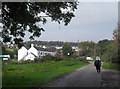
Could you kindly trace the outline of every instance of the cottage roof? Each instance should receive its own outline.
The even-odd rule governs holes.
[[[31,47],[29,47],[25,45],[24,46],[27,50]]]
[[[35,56],[36,58],[37,56],[33,53],[32,52],[27,55],[31,54]]]
[[[26,49],[29,50],[32,46],[33,47],[39,51],[44,51],[51,52],[55,52],[56,50],[56,48],[52,47],[48,48],[44,48],[35,46],[32,44],[31,43],[31,47],[29,47],[26,45],[25,46]]]

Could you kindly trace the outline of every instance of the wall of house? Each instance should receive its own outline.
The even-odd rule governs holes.
[[[28,54],[31,53],[35,54],[38,58],[38,55],[39,57],[37,49],[32,46],[31,47],[28,51]]]
[[[28,59],[33,60],[34,60],[35,56],[32,54],[28,54],[25,58],[24,60],[30,60]]]
[[[22,48],[18,50],[18,61],[20,61],[22,58],[23,60],[28,60],[29,58],[30,60],[34,60],[35,57],[35,55],[38,57],[40,57],[40,58],[47,55],[48,54],[52,55],[52,56],[55,56],[56,52],[48,52],[48,51],[39,51],[33,46],[33,44],[31,44],[31,48],[28,50],[23,46]],[[33,53],[33,54],[30,53]],[[35,54],[33,55],[33,54]],[[23,59],[24,58],[24,59]]]
[[[20,61],[23,57],[27,55],[27,49],[25,47],[21,47],[18,51],[18,61]]]

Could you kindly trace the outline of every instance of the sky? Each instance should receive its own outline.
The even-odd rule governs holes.
[[[111,40],[112,38],[112,34],[113,30],[117,27],[118,17],[118,3],[116,2],[80,2],[76,11],[74,12],[75,16],[76,17],[73,17],[70,23],[66,26],[63,25],[63,23],[59,25],[58,23],[49,21],[43,27],[45,30],[45,32],[42,32],[41,36],[39,38],[35,38],[35,40],[42,41],[62,41],[77,42],[79,39],[80,43],[82,41],[91,41],[98,42],[100,40],[107,39]],[[24,41],[29,41],[28,35],[30,35],[31,34],[26,32],[26,37],[25,35]]]

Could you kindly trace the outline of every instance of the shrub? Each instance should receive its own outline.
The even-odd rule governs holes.
[[[79,56],[74,54],[70,56],[72,57],[70,58],[74,58],[74,59],[78,57]]]
[[[64,59],[60,56],[58,55],[57,55],[54,57],[54,61],[60,61]]]
[[[10,61],[9,64],[19,64],[19,61],[13,59],[13,60]]]
[[[58,55],[57,54],[54,58],[54,56],[47,54],[49,55],[44,56],[41,58],[36,58],[35,57],[34,62],[39,62],[52,61],[60,61],[64,59],[60,56]]]
[[[36,58],[35,57],[34,62],[43,62],[45,61],[41,58]]]
[[[24,60],[18,63],[22,64],[25,64],[34,63],[34,60],[27,59],[29,60]]]
[[[41,58],[42,60],[47,61],[52,61],[54,58],[54,56],[53,56],[49,54],[45,56],[42,57],[44,58]]]
[[[34,63],[34,61],[29,59],[30,60],[21,60],[23,61],[12,60],[11,59],[10,64],[25,64]]]
[[[88,59],[87,61],[86,58],[80,58],[77,60],[83,61],[81,62],[89,63]]]

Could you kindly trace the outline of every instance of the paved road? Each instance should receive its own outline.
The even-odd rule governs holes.
[[[69,74],[64,77],[59,79],[56,81],[46,85],[45,87],[101,87],[101,74],[97,73],[95,68],[92,62],[90,62],[92,63],[88,65],[76,70],[76,71],[73,72]]]
[[[102,69],[101,78],[102,82],[101,80],[102,86],[103,87],[120,87],[120,83],[119,85],[120,81],[120,72],[118,71],[106,69]]]

